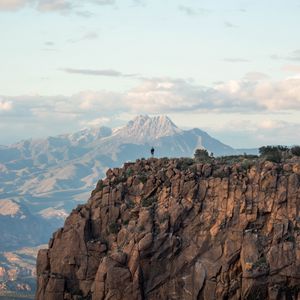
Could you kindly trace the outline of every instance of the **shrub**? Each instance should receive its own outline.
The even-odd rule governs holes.
[[[115,222],[111,223],[109,225],[109,232],[113,234],[117,234],[118,233],[120,229],[120,225]]]
[[[296,241],[294,236],[290,235],[288,236],[283,240],[285,241],[295,243]]]
[[[241,162],[246,159],[251,158],[257,158],[257,156],[253,155],[225,155],[227,156],[223,156],[216,158],[216,161],[223,164],[233,164]]]
[[[282,157],[282,153],[284,150],[285,152],[287,148],[283,146],[264,146],[258,149],[261,156],[265,159],[269,161],[278,163],[281,161]]]
[[[253,161],[246,159],[243,161],[242,160],[241,167],[242,169],[246,171],[253,165]]]
[[[208,151],[205,149],[196,149],[195,154],[194,152],[194,157],[195,161],[199,162],[202,161],[206,161],[210,160],[210,157]]]
[[[92,191],[91,196],[94,196],[97,192],[102,191],[105,186],[106,186],[103,182],[102,180],[99,180],[97,183],[95,190]]]
[[[177,167],[179,168],[177,169],[183,170],[187,170],[194,164],[194,160],[191,158],[181,158],[178,162]]]
[[[221,166],[221,168],[213,170],[212,175],[212,177],[217,178],[225,178],[229,175],[228,174]]]
[[[103,180],[99,180],[97,183],[96,188],[97,192],[98,191],[104,190],[102,189],[106,186],[103,182]]]
[[[296,156],[300,156],[300,146],[295,146],[291,148],[291,153]]]
[[[153,197],[143,198],[141,202],[142,207],[149,207],[158,200],[157,199],[154,195]]]
[[[144,174],[139,174],[137,178],[138,178],[138,180],[144,184],[147,182],[147,176]]]
[[[135,205],[134,201],[130,199],[129,198],[126,202],[128,208],[133,208]]]
[[[127,181],[127,179],[126,175],[121,175],[123,176],[116,177],[114,181],[115,184],[123,183]]]
[[[132,168],[128,168],[126,171],[126,176],[130,177],[133,173],[133,169]]]
[[[168,157],[164,157],[162,158],[161,159],[162,163],[165,165],[169,163],[169,158]]]

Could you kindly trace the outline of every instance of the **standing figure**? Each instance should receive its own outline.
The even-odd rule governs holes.
[[[150,151],[151,151],[152,158],[154,155],[154,151],[156,150],[152,147]]]

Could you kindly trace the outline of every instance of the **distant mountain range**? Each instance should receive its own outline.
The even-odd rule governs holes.
[[[0,233],[1,239],[0,250],[6,249],[13,250],[18,243],[17,236],[22,236],[19,246],[30,246],[46,242],[49,237],[49,232],[61,225],[68,212],[79,203],[87,200],[89,191],[93,189],[98,179],[104,176],[107,169],[111,167],[119,166],[126,161],[149,156],[151,147],[155,147],[155,157],[179,157],[183,156],[191,157],[197,148],[205,148],[216,156],[241,153],[241,151],[224,144],[200,129],[183,130],[179,128],[166,116],[151,117],[147,116],[138,116],[124,127],[113,129],[106,127],[87,129],[71,134],[62,135],[35,140],[25,140],[9,146],[0,146],[0,225],[3,221],[7,226],[0,226]],[[3,207],[18,207],[18,213],[7,215],[3,214]],[[26,232],[31,230],[30,238],[26,238],[26,234],[20,233],[21,229]],[[41,236],[40,229],[45,227],[50,230],[44,230],[45,234]],[[17,228],[17,223],[24,224]],[[8,240],[4,242],[6,235]],[[15,236],[17,240],[11,237]]]

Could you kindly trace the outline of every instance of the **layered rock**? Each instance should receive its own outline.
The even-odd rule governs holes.
[[[252,165],[238,164],[231,165],[205,164],[188,165],[185,160],[151,159],[125,164],[123,168],[107,170],[107,179],[99,181],[87,204],[78,206],[67,219],[64,226],[54,234],[49,243],[49,249],[39,251],[37,263],[38,285],[36,299],[50,300],[69,299],[187,299],[297,299],[300,286],[300,164],[296,162],[281,164],[257,162]]]

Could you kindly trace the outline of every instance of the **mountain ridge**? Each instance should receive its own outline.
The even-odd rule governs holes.
[[[0,147],[0,170],[1,180],[0,185],[1,199],[23,204],[32,215],[50,222],[52,217],[53,226],[62,226],[63,216],[79,203],[84,201],[99,178],[103,177],[107,168],[119,166],[125,162],[134,160],[143,157],[149,157],[149,151],[151,147],[155,147],[155,156],[159,157],[170,156],[178,157],[187,156],[192,156],[196,148],[205,148],[216,155],[237,153],[235,149],[216,140],[200,129],[183,130],[179,128],[166,116],[150,117],[146,115],[141,115],[128,122],[125,126],[115,129],[104,127],[85,129],[75,133],[61,135],[44,139],[24,140],[9,146]],[[46,240],[41,240],[42,244]]]

